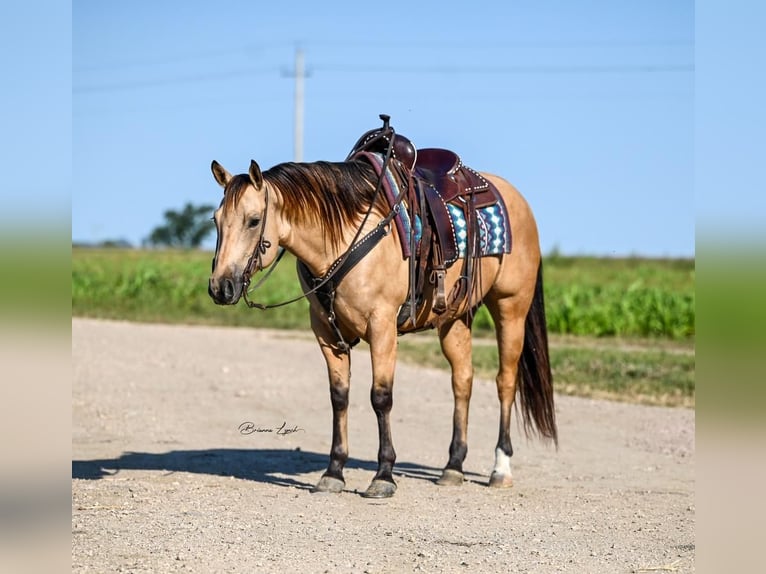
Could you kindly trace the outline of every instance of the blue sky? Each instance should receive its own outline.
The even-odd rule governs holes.
[[[72,239],[79,241],[124,238],[137,245],[162,219],[162,212],[186,202],[217,204],[221,192],[209,173],[210,161],[216,159],[233,172],[244,172],[253,157],[265,168],[293,158],[293,69],[296,46],[303,48],[309,76],[305,85],[305,160],[342,160],[359,134],[379,124],[378,113],[390,113],[394,127],[421,147],[448,147],[458,152],[469,166],[504,176],[525,194],[538,219],[543,250],[604,255],[693,256],[695,248],[694,169],[694,3],[689,1],[617,1],[473,2],[468,9],[437,2],[388,1],[384,8],[357,2],[101,2],[90,0],[72,4]]]

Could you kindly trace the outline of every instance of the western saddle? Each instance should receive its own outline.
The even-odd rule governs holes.
[[[405,257],[410,259],[409,297],[399,312],[398,325],[400,333],[430,328],[435,325],[425,322],[426,313],[420,313],[424,305],[426,281],[433,287],[432,309],[437,315],[457,310],[466,299],[470,301],[476,281],[476,273],[480,255],[480,236],[476,210],[503,202],[495,186],[480,174],[464,164],[455,152],[437,148],[426,148],[418,150],[408,138],[395,133],[389,124],[390,117],[381,113],[382,127],[366,132],[353,147],[346,160],[368,161],[375,163],[392,147],[389,169],[404,189],[404,203],[410,223],[407,234],[400,215],[395,219]],[[466,225],[465,254],[460,278],[450,293],[445,293],[445,270],[459,259],[458,241],[448,205],[459,208]],[[396,199],[390,191],[386,194],[393,210]],[[420,238],[416,237],[416,220],[420,221]]]

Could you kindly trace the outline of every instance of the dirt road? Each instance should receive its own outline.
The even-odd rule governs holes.
[[[446,459],[451,432],[452,401],[448,374],[404,365],[398,366],[392,418],[399,490],[391,500],[373,501],[359,497],[374,473],[377,444],[376,422],[369,403],[370,360],[364,345],[353,352],[349,432],[351,455],[346,474],[346,491],[336,496],[309,493],[325,468],[330,445],[331,411],[324,367],[317,345],[305,336],[245,329],[152,325],[72,319],[73,394],[72,399],[72,563],[74,572],[567,572],[575,573],[664,571],[693,572],[695,557],[695,460],[694,411],[640,406],[557,396],[560,450],[525,440],[514,427],[514,488],[501,491],[485,487],[492,466],[499,411],[493,381],[476,380],[470,414],[467,483],[460,487],[439,487],[433,483]],[[251,423],[251,435],[240,432],[241,423]]]

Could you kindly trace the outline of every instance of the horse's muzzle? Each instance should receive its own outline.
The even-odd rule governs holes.
[[[215,303],[221,305],[232,305],[238,302],[242,293],[242,282],[228,277],[224,277],[217,280],[212,277],[209,279],[208,293]]]

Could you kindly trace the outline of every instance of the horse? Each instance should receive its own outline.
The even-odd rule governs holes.
[[[303,273],[298,273],[301,287],[310,302],[310,324],[326,363],[333,416],[329,465],[312,491],[337,493],[346,488],[343,473],[349,454],[347,432],[351,349],[344,341],[363,340],[369,344],[372,365],[371,404],[377,419],[379,438],[377,471],[363,496],[373,498],[391,497],[397,488],[392,474],[396,458],[390,423],[400,312],[408,297],[408,262],[403,258],[398,230],[390,221],[391,209],[376,191],[378,176],[367,162],[349,159],[343,162],[281,163],[263,172],[253,159],[247,173],[232,175],[215,160],[211,167],[215,181],[223,188],[223,197],[214,217],[218,238],[207,291],[216,304],[231,305],[246,297],[251,275],[272,265],[284,249],[315,277],[325,277],[353,248],[359,235],[373,233],[381,220],[387,224],[378,243],[363,256],[333,289],[330,313]],[[454,399],[453,430],[446,464],[436,484],[460,486],[464,480],[463,465],[467,452],[468,413],[473,381],[471,326],[473,313],[480,304],[485,304],[494,322],[499,358],[496,386],[500,406],[499,429],[489,487],[512,487],[511,458],[513,451],[510,433],[512,408],[518,391],[524,430],[558,444],[544,305],[542,265],[537,226],[530,206],[514,186],[498,175],[480,173],[498,189],[506,206],[513,234],[513,249],[508,253],[480,258],[473,288],[463,304],[438,314],[425,296],[420,323],[438,330],[441,349],[450,366]],[[460,280],[461,265],[450,265],[444,279],[448,293]]]

